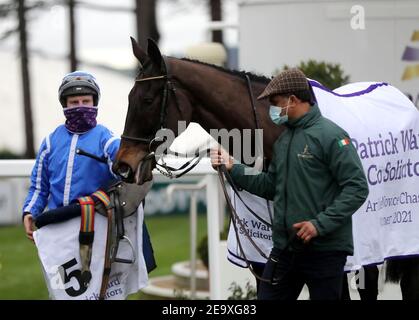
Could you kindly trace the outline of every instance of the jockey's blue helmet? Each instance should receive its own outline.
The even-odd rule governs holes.
[[[100,89],[94,76],[88,72],[80,71],[74,71],[65,75],[59,88],[58,92],[59,100],[62,106],[66,108],[66,99],[68,96],[85,95],[93,95],[94,102],[94,106],[97,106],[100,98]]]

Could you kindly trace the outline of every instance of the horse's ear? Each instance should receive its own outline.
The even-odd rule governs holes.
[[[147,51],[148,55],[152,61],[154,65],[159,66],[161,69],[162,63],[162,56],[159,48],[157,44],[153,39],[149,38],[148,41],[148,46]]]
[[[136,40],[132,37],[130,37],[131,40],[133,53],[134,55],[142,65],[145,61],[147,57],[147,53],[139,46]]]

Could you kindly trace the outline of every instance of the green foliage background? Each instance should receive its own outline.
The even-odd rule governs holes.
[[[330,63],[323,61],[318,61],[311,59],[306,62],[302,61],[295,67],[301,69],[308,78],[313,79],[321,83],[328,88],[332,90],[349,83],[350,79],[348,75],[346,75],[340,64],[336,64]],[[291,68],[286,64],[283,69],[285,70]]]

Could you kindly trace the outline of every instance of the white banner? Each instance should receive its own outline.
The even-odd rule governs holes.
[[[254,216],[243,204],[243,203],[234,192],[231,187],[228,187],[230,199],[233,206],[239,215],[244,228],[237,224],[239,235],[239,239],[244,255],[237,241],[236,233],[233,224],[230,223],[227,245],[227,257],[229,261],[241,267],[247,267],[246,261],[260,263],[265,263],[266,260],[245,235],[247,232],[254,242],[262,251],[267,258],[272,248],[272,232],[271,227]],[[257,213],[260,218],[272,225],[273,206],[273,202],[252,194],[244,190],[238,192],[241,198],[244,202],[253,212]],[[270,210],[268,210],[268,204],[269,202]]]
[[[418,180],[419,172],[419,112],[408,98],[396,88],[383,83],[355,83],[346,85],[331,92],[316,82],[311,81],[322,114],[336,123],[349,133],[360,157],[369,185],[370,192],[367,200],[353,216],[354,256],[348,258],[346,270],[358,270],[362,265],[379,264],[389,257],[415,255],[419,254],[419,198]],[[266,239],[263,248],[265,252],[269,252],[272,243]],[[229,242],[234,249],[235,235],[229,235]],[[240,214],[248,215],[244,209]],[[252,204],[257,199],[246,202]],[[246,246],[250,252],[254,249]]]
[[[95,214],[95,233],[92,251],[92,259],[90,267],[92,278],[87,289],[80,285],[80,272],[81,268],[78,237],[80,228],[80,218],[74,218],[65,222],[47,225],[34,232],[34,237],[43,269],[45,278],[51,299],[64,300],[98,300],[104,267],[104,258],[107,229],[107,219],[99,214]],[[105,296],[105,300],[118,300],[125,299],[129,294],[134,293],[147,285],[148,276],[142,250],[142,234],[143,212],[141,205],[136,214],[124,219],[124,225],[126,234],[131,241],[136,252],[136,262],[133,264],[113,263]],[[118,251],[118,257],[130,259],[133,255],[127,242],[121,240]]]

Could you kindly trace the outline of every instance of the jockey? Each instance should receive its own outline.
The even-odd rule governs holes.
[[[99,189],[109,185],[117,179],[110,168],[119,148],[120,140],[106,127],[97,123],[98,104],[100,99],[100,89],[94,76],[89,73],[81,71],[76,71],[65,75],[58,90],[58,96],[66,120],[64,124],[60,125],[42,141],[31,176],[31,184],[23,208],[23,219],[25,231],[28,238],[33,242],[33,223],[43,212],[46,207],[51,210],[68,206],[80,198],[93,193]],[[143,239],[144,255],[150,258],[151,246],[145,226],[143,224]]]
[[[50,210],[62,206],[66,206],[78,198],[92,193],[112,179],[116,179],[111,170],[111,161],[115,158],[119,145],[119,139],[106,127],[97,123],[96,119],[100,97],[100,89],[94,77],[86,72],[77,71],[66,75],[63,79],[58,92],[61,105],[66,119],[65,124],[60,125],[44,139],[39,150],[34,168],[31,177],[31,186],[23,207],[24,223],[28,238],[33,240],[32,233],[30,227],[32,220],[42,213],[47,205]],[[83,156],[77,154],[77,149],[82,149],[101,158],[108,158],[108,165],[99,162],[94,159]]]

